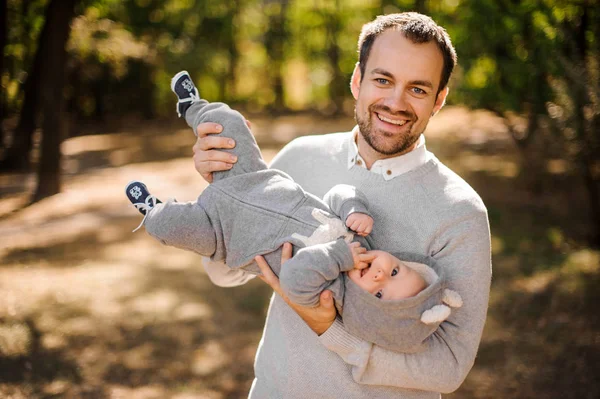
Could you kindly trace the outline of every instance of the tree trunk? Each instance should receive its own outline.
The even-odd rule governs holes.
[[[269,27],[266,34],[265,43],[266,48],[270,61],[270,66],[272,85],[274,92],[273,110],[277,112],[284,110],[284,87],[282,73],[284,53],[284,46],[287,39],[286,17],[289,0],[281,0],[279,3],[279,11],[269,17]]]
[[[348,91],[348,86],[345,78],[339,66],[340,56],[340,50],[337,41],[338,35],[341,30],[340,11],[340,0],[335,0],[335,9],[326,15],[326,26],[328,41],[328,46],[327,53],[332,73],[332,78],[329,84],[329,97],[332,102],[335,114],[341,114],[343,111],[343,103]]]
[[[584,183],[590,205],[590,209],[591,229],[589,241],[592,246],[596,248],[600,248],[600,196],[599,189],[600,185],[597,178],[594,175],[594,171],[591,170],[593,166],[591,165],[585,165],[584,173]]]
[[[234,101],[237,76],[236,75],[236,66],[238,65],[239,57],[239,51],[237,47],[236,34],[237,27],[236,23],[237,13],[240,12],[240,5],[238,0],[234,0],[231,5],[231,8],[228,16],[227,35],[228,33],[227,42],[227,46],[229,54],[229,66],[226,75],[224,89],[224,97],[225,101]]]
[[[573,57],[581,72],[572,83],[572,96],[574,104],[576,139],[579,145],[578,162],[582,171],[589,202],[591,216],[591,231],[590,244],[600,248],[600,197],[598,191],[599,183],[594,171],[595,165],[598,160],[597,135],[597,125],[598,116],[585,114],[584,109],[594,109],[594,103],[589,93],[589,87],[597,87],[597,77],[593,78],[594,74],[588,70],[589,58],[595,55],[590,51],[586,37],[591,28],[590,23],[591,4],[585,3],[583,7],[579,23],[574,33],[575,44]],[[600,57],[596,57],[597,62]],[[598,111],[598,105],[595,110]]]
[[[1,87],[1,82],[4,71],[4,49],[6,45],[7,41],[7,0],[0,0],[0,88],[2,88],[0,96],[0,148],[4,148],[4,136],[3,121],[5,117],[5,102],[6,90]]]
[[[93,83],[91,88],[94,99],[95,106],[94,111],[94,119],[98,122],[102,123],[106,122],[107,113],[106,100],[106,94],[110,92],[110,82],[111,78],[109,65],[103,62],[99,67],[101,70],[100,76]],[[145,78],[145,74],[140,73],[138,77],[141,81],[139,86],[140,92],[144,92],[147,85]],[[152,97],[148,98],[144,94],[141,99],[144,105],[147,101],[152,101]],[[75,101],[80,100],[76,98]]]
[[[154,65],[147,63],[141,63],[140,90],[143,94],[142,100],[140,106],[141,106],[142,116],[149,121],[155,117],[154,106],[155,89],[154,80]],[[106,80],[110,79],[109,71],[107,68],[105,78]]]
[[[39,36],[37,49],[25,83],[24,94],[24,100],[20,111],[18,124],[13,133],[13,141],[11,146],[7,151],[5,158],[0,165],[0,169],[9,170],[25,170],[29,168],[30,164],[30,155],[33,144],[33,134],[36,128],[40,105],[40,92],[42,68],[44,64],[44,53],[49,44],[49,22],[47,18]]]
[[[415,10],[420,13],[423,14],[427,14],[428,12],[428,8],[426,2],[426,0],[415,0]]]
[[[540,133],[539,129],[541,117],[546,114],[543,92],[546,78],[545,71],[539,67],[543,62],[539,48],[536,42],[532,14],[526,14],[523,21],[523,37],[525,41],[525,47],[530,54],[528,89],[529,96],[525,99],[525,107],[528,120],[526,130],[523,135],[513,136],[521,155],[521,175],[526,186],[531,193],[537,196],[543,194],[545,186],[545,159],[544,148],[539,146]]]
[[[43,54],[44,65],[41,95],[44,118],[42,126],[43,134],[41,145],[41,156],[38,167],[38,184],[33,198],[33,202],[37,201],[60,192],[60,163],[61,159],[60,144],[65,136],[63,115],[65,102],[63,92],[67,55],[66,46],[71,29],[71,23],[75,13],[75,5],[80,0],[52,0],[47,9],[46,18],[46,25],[50,27],[48,31],[48,44]]]

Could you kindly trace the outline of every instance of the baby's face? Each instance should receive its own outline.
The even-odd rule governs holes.
[[[370,251],[367,253],[377,255],[369,267],[361,270],[355,269],[347,272],[348,277],[360,287],[370,293],[381,299],[387,300],[402,299],[414,296],[426,287],[426,283],[421,275],[405,264],[400,260],[388,253],[383,251]]]

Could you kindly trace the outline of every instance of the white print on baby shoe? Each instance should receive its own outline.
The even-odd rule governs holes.
[[[134,187],[130,189],[130,195],[136,199],[137,201],[142,194],[141,190],[139,186],[134,186]]]
[[[186,90],[191,92],[192,91],[194,86],[192,82],[188,79],[185,79],[182,83],[182,85]]]

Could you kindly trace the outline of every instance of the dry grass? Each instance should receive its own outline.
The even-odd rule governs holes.
[[[63,145],[65,174],[63,193],[23,209],[34,184],[34,175],[0,175],[0,328],[0,340],[24,334],[5,326],[26,326],[29,333],[21,356],[0,356],[0,397],[27,398],[243,398],[251,385],[253,357],[261,332],[270,291],[257,280],[236,289],[217,288],[209,282],[196,255],[160,245],[142,232],[130,233],[140,220],[123,195],[124,185],[133,178],[143,179],[156,195],[192,201],[204,187],[189,158],[194,137],[178,123],[174,126],[149,124],[104,135],[90,135],[70,139]],[[428,147],[469,181],[481,194],[489,208],[494,250],[494,277],[488,321],[476,365],[462,388],[449,398],[597,398],[600,392],[596,379],[600,357],[600,323],[597,310],[600,254],[578,244],[585,230],[585,207],[578,190],[555,190],[543,197],[532,196],[519,182],[519,162],[501,121],[488,114],[450,107],[435,118],[428,131]],[[253,119],[254,130],[268,160],[288,140],[300,134],[346,130],[352,126],[352,119],[324,120],[308,116],[284,117],[275,123],[267,119]],[[567,177],[556,173],[552,177],[563,183]]]

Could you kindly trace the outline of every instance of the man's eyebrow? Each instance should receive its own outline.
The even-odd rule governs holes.
[[[429,87],[427,88],[433,89],[433,85],[430,81],[424,80],[417,80],[409,82],[411,85]],[[386,70],[380,68],[376,68],[372,70],[371,69],[371,74],[377,74],[385,76],[390,78],[394,78],[393,74],[389,72]]]
[[[395,77],[391,73],[383,69],[379,68],[376,68],[371,71],[371,74],[377,74],[386,76],[391,78]]]
[[[419,86],[423,86],[433,89],[433,86],[431,82],[429,81],[418,80],[410,82],[412,85]]]

